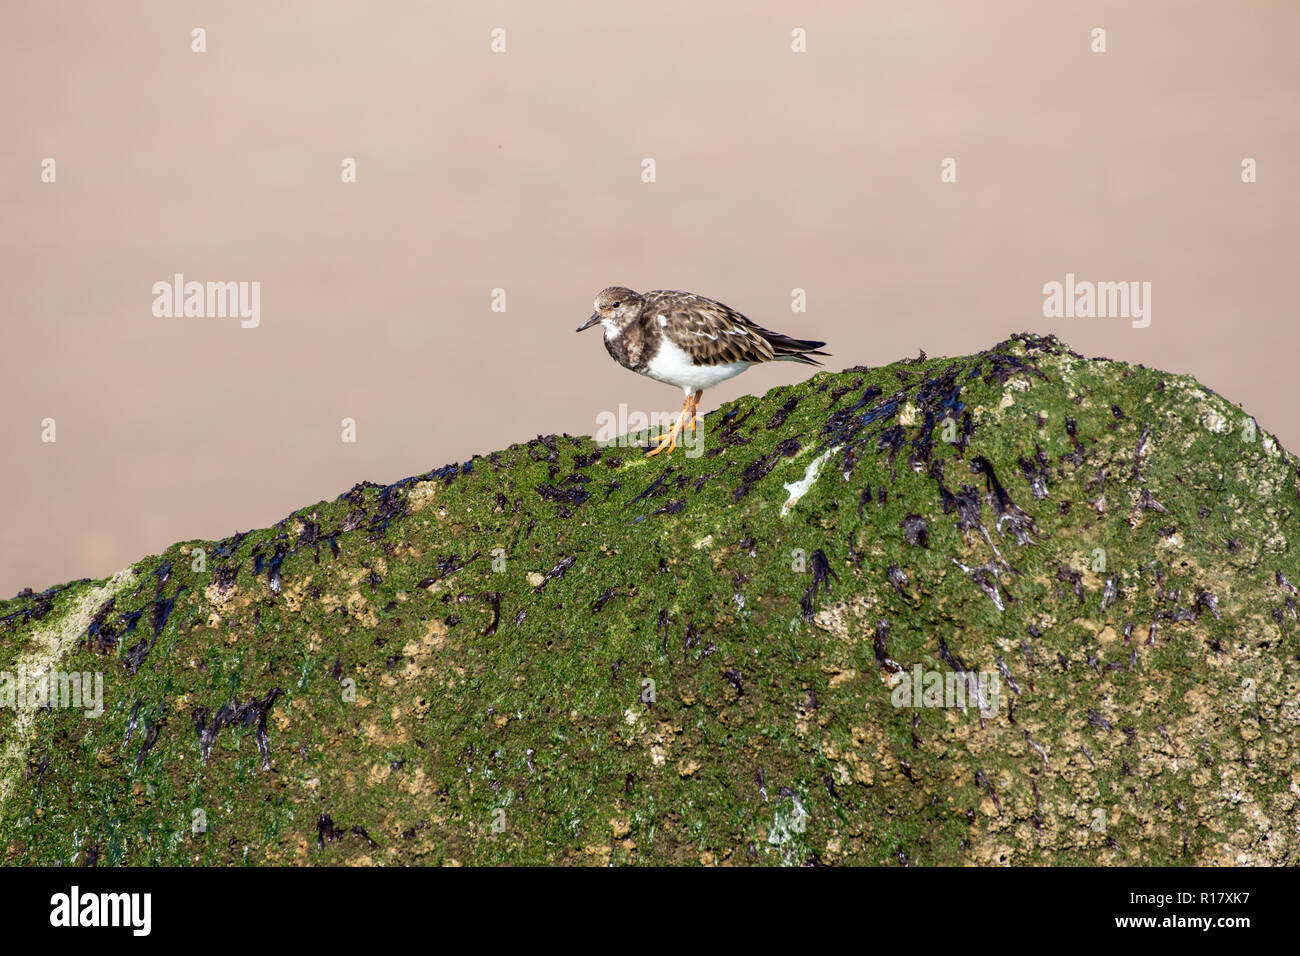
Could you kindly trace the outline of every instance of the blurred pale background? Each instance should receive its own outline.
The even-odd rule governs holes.
[[[0,344],[0,594],[114,571],[175,541],[262,526],[364,479],[387,482],[546,432],[593,433],[602,410],[677,408],[679,393],[616,367],[593,332],[574,335],[600,287],[685,288],[711,295],[786,333],[829,340],[832,368],[978,350],[1020,330],[1055,332],[1078,350],[1190,373],[1251,411],[1290,448],[1300,447],[1295,289],[1300,168],[1300,6],[1293,2],[742,2],[61,2],[6,0],[0,12],[0,287],[5,295]],[[151,286],[179,271],[189,279],[261,282],[261,327],[243,330],[235,319],[155,319]],[[1151,281],[1153,321],[1044,319],[1042,285],[1069,272],[1083,279]],[[707,394],[704,407],[800,378],[804,368],[761,367]],[[1258,161],[1258,183],[1241,183],[1242,158]],[[939,182],[944,157],[957,159],[958,182]],[[357,183],[339,181],[344,157],[357,159]],[[357,443],[340,441],[342,418],[358,421]],[[791,313],[791,289],[806,289],[807,313]],[[192,28],[206,29],[207,53],[191,53]],[[57,160],[57,183],[40,182],[43,158]],[[42,419],[56,419],[57,443],[41,443]],[[1107,53],[1091,52],[1093,27],[1106,29]],[[507,312],[491,312],[492,289],[506,289]],[[807,53],[791,52],[793,29],[806,30]],[[506,30],[506,53],[491,52],[494,27]],[[657,182],[640,181],[645,157],[656,160]]]

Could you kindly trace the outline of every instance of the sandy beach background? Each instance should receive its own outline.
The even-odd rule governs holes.
[[[785,333],[829,341],[833,368],[979,350],[1019,330],[1055,333],[1079,351],[1189,373],[1249,410],[1290,449],[1300,449],[1296,285],[1300,183],[1300,7],[1293,3],[1099,2],[683,3],[150,2],[103,4],[8,0],[0,12],[0,209],[0,280],[6,307],[0,330],[0,594],[110,573],[173,542],[260,527],[364,479],[387,482],[544,433],[593,434],[603,411],[676,409],[680,393],[616,367],[593,332],[574,335],[602,286],[691,289],[712,296]],[[1043,286],[1070,273],[1082,280],[1151,282],[1150,321],[1043,317]],[[188,280],[260,283],[260,319],[155,317],[153,286],[180,273]],[[706,394],[703,407],[798,379],[802,367],[761,367]],[[357,442],[341,441],[342,419],[355,419]],[[956,160],[957,182],[941,181],[944,159]],[[1244,159],[1256,161],[1257,182],[1242,183]],[[805,290],[806,312],[791,311],[793,289]],[[1105,29],[1106,52],[1094,52],[1094,28]],[[356,182],[341,181],[345,160],[355,160]],[[193,52],[193,29],[202,28],[207,51]],[[54,159],[55,182],[42,181],[44,160]]]

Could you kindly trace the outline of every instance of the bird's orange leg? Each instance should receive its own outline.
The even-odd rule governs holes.
[[[690,402],[688,397],[675,424],[668,434],[660,436],[658,446],[647,453],[647,457],[655,455],[663,451],[671,454],[676,446],[676,439],[683,427]]]
[[[703,390],[696,390],[693,396],[689,401],[690,415],[690,419],[689,426],[692,433],[696,433],[696,425],[698,414],[698,408]]]

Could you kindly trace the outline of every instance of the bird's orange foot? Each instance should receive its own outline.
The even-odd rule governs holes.
[[[666,435],[660,435],[658,446],[647,453],[647,458],[663,451],[671,454],[677,444],[676,440],[684,425],[688,408],[685,404],[679,416],[671,431]]]
[[[659,436],[659,444],[647,453],[647,457],[649,457],[665,451],[670,454],[675,449],[677,435],[681,427],[681,418],[676,425],[668,434]]]

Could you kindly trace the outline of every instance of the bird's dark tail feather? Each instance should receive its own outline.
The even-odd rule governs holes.
[[[768,341],[772,346],[775,353],[775,360],[794,361],[818,366],[823,364],[810,357],[813,355],[827,357],[830,353],[818,350],[826,342],[810,340],[799,340],[783,336],[769,336]]]

